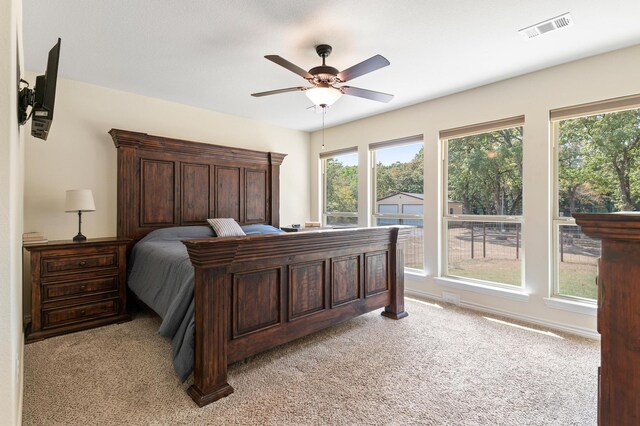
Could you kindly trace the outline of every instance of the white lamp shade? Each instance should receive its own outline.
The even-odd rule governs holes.
[[[86,212],[91,211],[95,211],[95,205],[93,196],[91,190],[85,189],[81,189],[77,190],[67,190],[66,193],[65,212],[76,212],[81,211]]]
[[[342,96],[342,92],[334,87],[315,87],[305,91],[306,96],[316,105],[320,106],[321,105],[331,106],[334,103]]]

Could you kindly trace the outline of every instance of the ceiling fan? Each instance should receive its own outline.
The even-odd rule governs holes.
[[[391,64],[388,60],[380,55],[376,55],[345,70],[339,72],[336,68],[326,65],[325,61],[332,51],[332,46],[325,44],[321,44],[315,47],[317,53],[322,59],[322,65],[314,67],[307,71],[277,55],[266,55],[265,58],[299,75],[309,82],[313,86],[301,86],[256,93],[251,94],[255,97],[259,97],[295,91],[304,91],[308,98],[316,105],[325,108],[331,105],[340,98],[342,94],[364,98],[385,103],[391,101],[394,96],[390,94],[349,86],[336,86]]]

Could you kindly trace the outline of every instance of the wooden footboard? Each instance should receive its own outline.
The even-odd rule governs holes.
[[[253,236],[237,238],[233,237],[184,241],[195,270],[195,351],[194,382],[187,392],[200,407],[233,393],[233,389],[227,382],[227,365],[234,362],[370,311],[384,307],[383,315],[397,320],[408,315],[404,310],[404,264],[403,243],[409,234],[409,227],[395,226]]]

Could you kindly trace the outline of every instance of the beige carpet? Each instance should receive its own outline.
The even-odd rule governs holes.
[[[25,346],[25,389],[23,419],[25,425],[266,425],[389,425],[412,424],[439,425],[595,425],[599,342],[563,335],[543,334],[486,319],[482,314],[450,306],[407,300],[408,317],[399,321],[387,319],[374,312],[231,366],[228,381],[236,389],[234,394],[202,409],[198,408],[184,392],[189,383],[180,384],[171,366],[169,341],[157,335],[158,319],[141,314],[131,322],[49,339]]]

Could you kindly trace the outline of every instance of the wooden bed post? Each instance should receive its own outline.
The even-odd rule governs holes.
[[[236,239],[230,238],[220,244],[212,250],[201,251],[196,254],[187,246],[195,272],[195,286],[194,290],[195,308],[195,342],[194,383],[188,390],[189,395],[201,407],[231,394],[234,390],[227,382],[228,350],[230,323],[230,297],[231,275],[226,270],[226,265],[233,260],[237,250],[238,244]],[[204,261],[201,255],[212,255],[213,261]]]
[[[280,166],[282,163],[286,154],[282,154],[273,152],[269,152],[269,177],[270,175],[269,183],[270,195],[268,208],[269,212],[270,224],[275,227],[280,227],[280,222],[279,214],[280,206],[280,191],[279,187],[280,173]]]
[[[386,317],[398,320],[408,316],[408,314],[404,309],[404,244],[410,233],[410,229],[404,228],[394,228],[392,231],[392,250],[390,250],[390,275],[395,284],[391,286],[391,304],[386,306],[384,311],[381,314]]]
[[[134,232],[132,222],[125,219],[138,217],[138,205],[135,201],[135,192],[137,188],[132,189],[129,182],[135,182],[137,174],[137,164],[136,159],[138,144],[136,138],[126,134],[121,134],[117,130],[113,129],[109,132],[112,137],[115,145],[118,150],[117,183],[117,204],[118,208],[117,225],[117,236],[123,238],[133,238]]]

